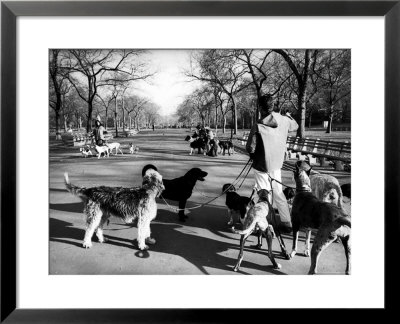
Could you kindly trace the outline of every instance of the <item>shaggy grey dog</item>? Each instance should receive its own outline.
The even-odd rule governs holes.
[[[148,169],[144,175],[142,186],[133,188],[111,187],[102,186],[87,188],[74,185],[70,183],[67,172],[64,174],[65,184],[69,192],[81,198],[84,203],[84,211],[87,225],[83,242],[83,247],[88,248],[92,246],[91,240],[95,231],[100,243],[106,242],[103,233],[103,227],[111,215],[123,220],[127,223],[131,223],[137,220],[138,234],[138,245],[140,250],[144,250],[149,247],[144,243],[155,244],[155,240],[150,237],[150,222],[156,217],[157,211],[157,206],[155,198],[159,196],[164,189],[161,175],[153,169]]]

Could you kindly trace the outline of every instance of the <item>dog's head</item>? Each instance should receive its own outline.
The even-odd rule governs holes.
[[[290,200],[290,199],[294,198],[295,194],[295,192],[293,188],[287,187],[283,190],[283,192],[286,198],[286,200]]]
[[[156,197],[159,197],[162,192],[165,188],[163,184],[162,176],[155,170],[151,168],[150,168],[145,171],[145,172],[143,177],[142,186],[147,189],[155,190],[156,192]]]
[[[158,171],[157,167],[155,167],[155,166],[151,164],[148,164],[144,166],[142,170],[142,176],[143,178],[147,170],[151,169],[155,171]]]
[[[188,171],[185,175],[185,177],[189,177],[197,181],[197,180],[201,181],[205,181],[205,179],[204,179],[208,174],[208,173],[204,171],[199,168],[192,168],[192,169]]]
[[[185,138],[185,141],[190,141],[191,140],[191,136],[187,135]]]
[[[236,190],[235,186],[231,185],[233,184],[227,183],[229,184],[224,184],[222,188],[222,192],[224,193],[229,192],[236,192]]]
[[[310,189],[311,187],[310,181],[309,177],[312,169],[309,163],[305,161],[297,161],[295,165],[294,176],[294,177],[296,184],[296,188],[299,190]]]
[[[259,198],[259,201],[268,201],[268,196],[269,198],[270,191],[269,191],[265,189],[259,189],[261,190],[257,191],[257,194]]]

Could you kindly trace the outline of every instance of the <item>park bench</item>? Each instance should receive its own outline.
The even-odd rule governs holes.
[[[344,164],[350,164],[351,160],[351,142],[340,142],[329,140],[314,139],[308,138],[303,138],[292,136],[288,136],[287,141],[287,150],[291,158],[294,153],[299,159],[308,158],[312,164],[316,158],[319,158],[321,165],[326,164],[326,161],[333,161],[335,165],[336,170],[344,170]]]
[[[242,138],[240,139],[241,143],[241,145],[246,145],[248,139],[249,133],[250,132],[244,132]]]
[[[78,146],[78,147],[92,144],[92,133],[74,132],[72,133],[65,133],[61,135],[64,145],[69,146]],[[104,136],[105,140],[108,141],[112,139],[113,137],[111,133],[105,133]]]
[[[139,132],[135,129],[127,129],[123,131],[123,134],[125,137],[137,135],[136,134]]]

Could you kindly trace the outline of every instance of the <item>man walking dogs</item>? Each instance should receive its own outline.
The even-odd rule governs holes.
[[[291,232],[292,228],[289,208],[285,197],[283,193],[281,184],[271,179],[281,182],[281,169],[283,165],[288,132],[297,130],[298,125],[288,112],[284,117],[278,112],[273,111],[273,101],[271,95],[267,94],[259,97],[259,103],[261,118],[251,129],[247,142],[246,149],[253,161],[252,166],[254,170],[255,182],[255,188],[257,191],[262,189],[273,190],[273,203],[279,211],[280,224],[278,227],[283,232]]]

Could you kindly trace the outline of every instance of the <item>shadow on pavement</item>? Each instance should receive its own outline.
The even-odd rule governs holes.
[[[231,271],[236,262],[236,258],[239,252],[238,238],[236,239],[225,235],[221,232],[217,223],[221,223],[221,219],[214,219],[213,223],[217,226],[211,232],[217,235],[238,242],[234,244],[216,239],[202,236],[190,226],[196,227],[202,223],[201,219],[194,221],[192,225],[185,223],[185,226],[174,222],[176,215],[169,211],[159,210],[158,217],[151,225],[152,235],[157,241],[156,245],[151,245],[149,251],[138,251],[136,237],[130,238],[120,237],[114,229],[104,229],[105,236],[108,240],[106,244],[137,250],[135,255],[140,258],[146,258],[151,257],[152,252],[157,252],[181,257],[193,265],[205,274],[209,274],[207,268]],[[72,245],[82,248],[81,241],[84,236],[84,229],[75,228],[72,223],[60,220],[54,218],[50,218],[50,241],[58,242]],[[242,268],[254,269],[275,274],[284,274],[281,272],[273,269],[266,250],[256,250],[245,248],[245,256],[242,264]],[[50,208],[61,211],[76,212],[82,212],[83,207],[81,203],[70,203],[66,204],[50,204]],[[250,262],[251,258],[251,253],[257,253],[265,256],[265,261],[262,265]],[[233,249],[238,251],[234,258],[222,254]],[[111,225],[125,225],[113,218],[112,217]],[[124,230],[133,231],[133,228],[125,227]],[[246,274],[245,270],[238,273]],[[95,235],[93,241],[97,241]],[[117,235],[108,235],[111,233]]]

